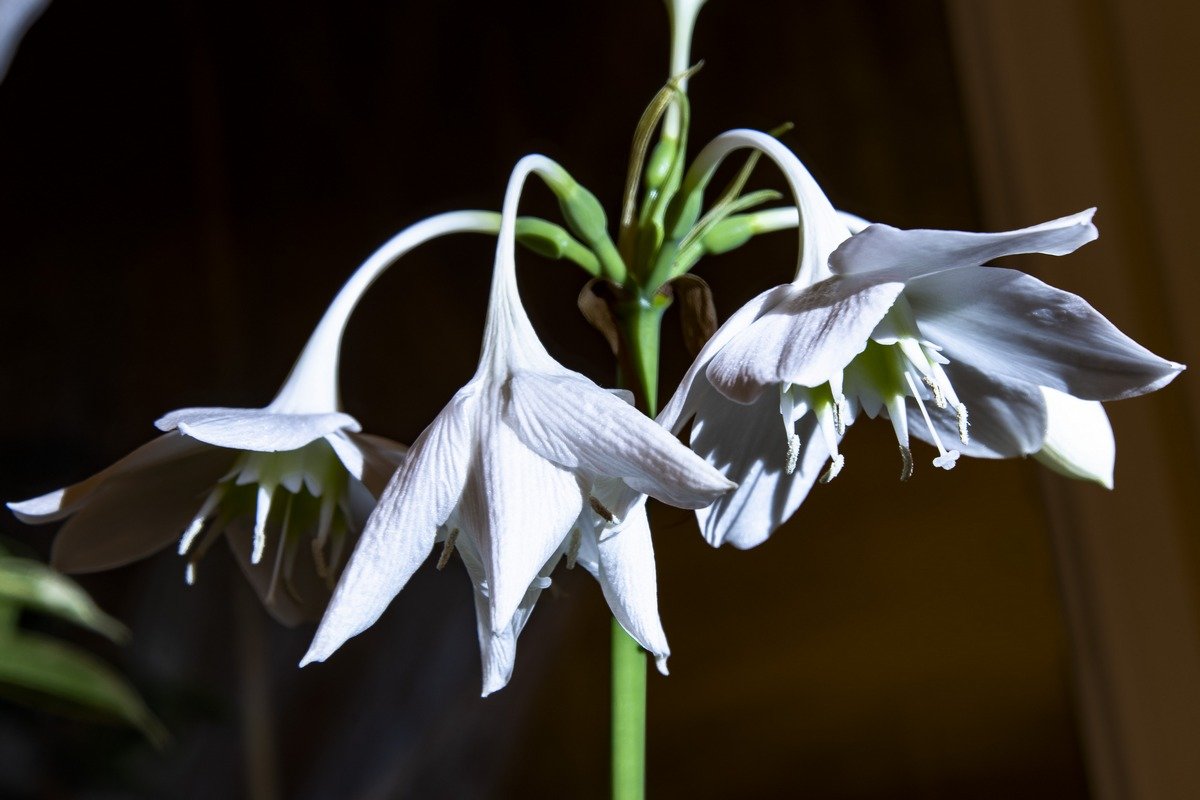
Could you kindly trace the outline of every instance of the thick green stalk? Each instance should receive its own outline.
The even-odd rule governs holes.
[[[615,800],[643,800],[645,793],[646,696],[647,664],[645,653],[614,618],[612,622],[611,648],[612,670],[612,796]],[[619,385],[633,390],[640,409],[652,417],[656,412],[661,323],[663,314],[670,302],[666,297],[656,294],[648,298],[637,298],[621,305],[617,310],[622,352],[618,381]]]

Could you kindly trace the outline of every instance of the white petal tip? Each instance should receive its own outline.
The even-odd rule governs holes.
[[[31,499],[6,503],[7,508],[23,522],[33,524],[44,521],[40,518],[56,513],[61,507],[65,494],[65,489],[59,489],[53,492]]]
[[[298,662],[298,668],[302,668],[312,663],[317,663],[325,660],[323,656],[319,656],[311,650]]]
[[[933,465],[946,470],[950,470],[954,468],[959,457],[960,453],[956,450],[951,450],[943,454],[933,460]]]
[[[669,657],[669,653],[664,653],[664,654],[656,656],[655,661],[657,669],[662,676],[669,676],[669,671],[667,666],[667,662]]]

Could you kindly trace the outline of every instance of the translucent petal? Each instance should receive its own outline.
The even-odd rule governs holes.
[[[1157,356],[1121,332],[1080,297],[1049,286],[1030,276],[1014,270],[988,267],[950,270],[909,282],[905,292],[925,338],[941,346],[949,361],[969,364],[990,375],[1057,389],[1082,399],[1109,400],[1139,395],[1166,386],[1184,367]]]
[[[1046,404],[1048,419],[1046,436],[1041,449],[1033,455],[1042,464],[1068,477],[1095,482],[1112,490],[1115,459],[1115,442],[1110,422],[1100,402],[1079,399],[1053,389],[1041,387]]]

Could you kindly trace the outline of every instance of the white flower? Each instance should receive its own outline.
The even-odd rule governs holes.
[[[268,609],[285,623],[320,615],[349,542],[362,527],[386,481],[403,458],[404,446],[380,437],[363,435],[356,420],[340,410],[337,375],[342,332],[358,300],[378,275],[412,247],[437,236],[464,231],[495,231],[495,214],[460,212],[435,217],[404,230],[373,254],[346,283],[322,318],[273,403],[262,409],[194,408],[170,412],[155,423],[165,433],[84,482],[9,506],[25,523],[42,523],[70,517],[56,536],[52,554],[54,565],[67,572],[89,572],[112,568],[149,555],[178,538],[178,552],[187,558],[186,579],[193,582],[196,563],[223,532]]]
[[[601,543],[611,540],[612,559],[600,558],[602,582],[615,615],[641,644],[661,658],[667,653],[657,620],[657,604],[648,533],[638,519],[641,492],[685,509],[704,506],[734,485],[623,399],[554,361],[537,338],[521,304],[515,281],[514,226],[520,192],[529,173],[560,177],[562,169],[544,157],[528,156],[516,166],[506,194],[483,347],[478,370],[413,444],[407,460],[388,485],[349,562],[303,664],[324,660],[349,638],[371,626],[430,553],[442,528],[462,552],[487,603],[481,607],[486,692],[498,688],[511,665],[511,648],[538,590],[561,553],[571,550],[572,531],[581,531],[581,553],[596,516],[626,525],[600,534]],[[652,622],[630,626],[629,618]],[[489,656],[502,665],[488,667]]]
[[[1036,454],[1059,470],[1105,483],[1103,452],[1086,453],[1079,448],[1087,433],[1103,430],[1094,405],[1083,415],[1063,411],[1056,392],[1082,402],[1118,399],[1160,389],[1184,367],[1157,357],[1122,333],[1082,299],[1015,270],[981,266],[994,258],[1021,253],[1067,254],[1097,236],[1089,211],[1017,231],[992,234],[897,229],[875,224],[835,245],[825,232],[846,225],[813,183],[800,212],[804,241],[818,240],[813,259],[828,255],[829,274],[820,260],[798,282],[765,292],[731,317],[704,349],[658,420],[676,431],[693,415],[692,447],[739,482],[740,488],[697,515],[709,543],[751,547],[761,542],[795,511],[828,461],[825,479],[835,477],[845,464],[837,442],[859,411],[891,419],[900,447],[903,479],[912,473],[909,431],[938,448],[935,466],[951,469],[961,453],[991,458]]]

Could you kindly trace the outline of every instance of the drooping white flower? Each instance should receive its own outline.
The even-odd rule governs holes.
[[[349,562],[303,664],[324,660],[348,639],[371,626],[430,553],[441,530],[462,551],[480,592],[486,692],[496,689],[506,680],[516,637],[541,586],[578,531],[581,553],[598,518],[607,523],[597,536],[601,581],[615,615],[641,645],[663,659],[667,652],[659,623],[648,532],[640,520],[640,492],[685,509],[704,506],[734,485],[621,397],[555,362],[539,341],[521,304],[515,280],[514,228],[518,200],[527,175],[560,176],[562,169],[542,156],[527,156],[515,168],[506,194],[482,352],[477,372],[413,444],[407,460],[389,483]]]
[[[1082,402],[1121,399],[1162,388],[1184,367],[1160,358],[1128,338],[1083,300],[1014,270],[983,266],[988,260],[1020,253],[1067,254],[1097,236],[1089,211],[1021,230],[992,234],[897,229],[873,224],[848,239],[850,221],[836,214],[815,183],[807,183],[811,194],[799,209],[803,240],[817,242],[811,272],[802,263],[795,283],[765,292],[731,317],[702,352],[658,420],[676,431],[694,415],[692,447],[740,483],[740,488],[698,514],[707,539],[715,545],[728,541],[742,548],[757,545],[794,512],[828,461],[825,480],[836,476],[844,464],[837,442],[859,411],[891,419],[900,448],[903,479],[913,472],[909,432],[937,447],[935,466],[951,469],[961,453],[988,458],[1035,454],[1062,471],[1106,483],[1103,452],[1085,454],[1073,425],[1101,428],[1093,406],[1087,416],[1049,412],[1065,403],[1052,391]],[[839,243],[826,233],[840,225],[846,234]]]
[[[89,572],[112,568],[152,554],[174,540],[187,561],[186,580],[194,580],[196,563],[223,533],[270,611],[287,623],[320,614],[351,540],[362,527],[386,481],[403,458],[404,446],[380,437],[361,434],[357,420],[341,411],[337,377],[341,339],[352,310],[375,278],[405,252],[430,239],[451,233],[496,230],[495,215],[482,212],[454,212],[425,220],[396,235],[371,256],[344,285],[317,326],[276,398],[265,409],[193,408],[170,412],[155,423],[165,433],[84,482],[29,500],[7,504],[26,523],[43,523],[70,517],[55,539],[51,560],[65,572]]]

